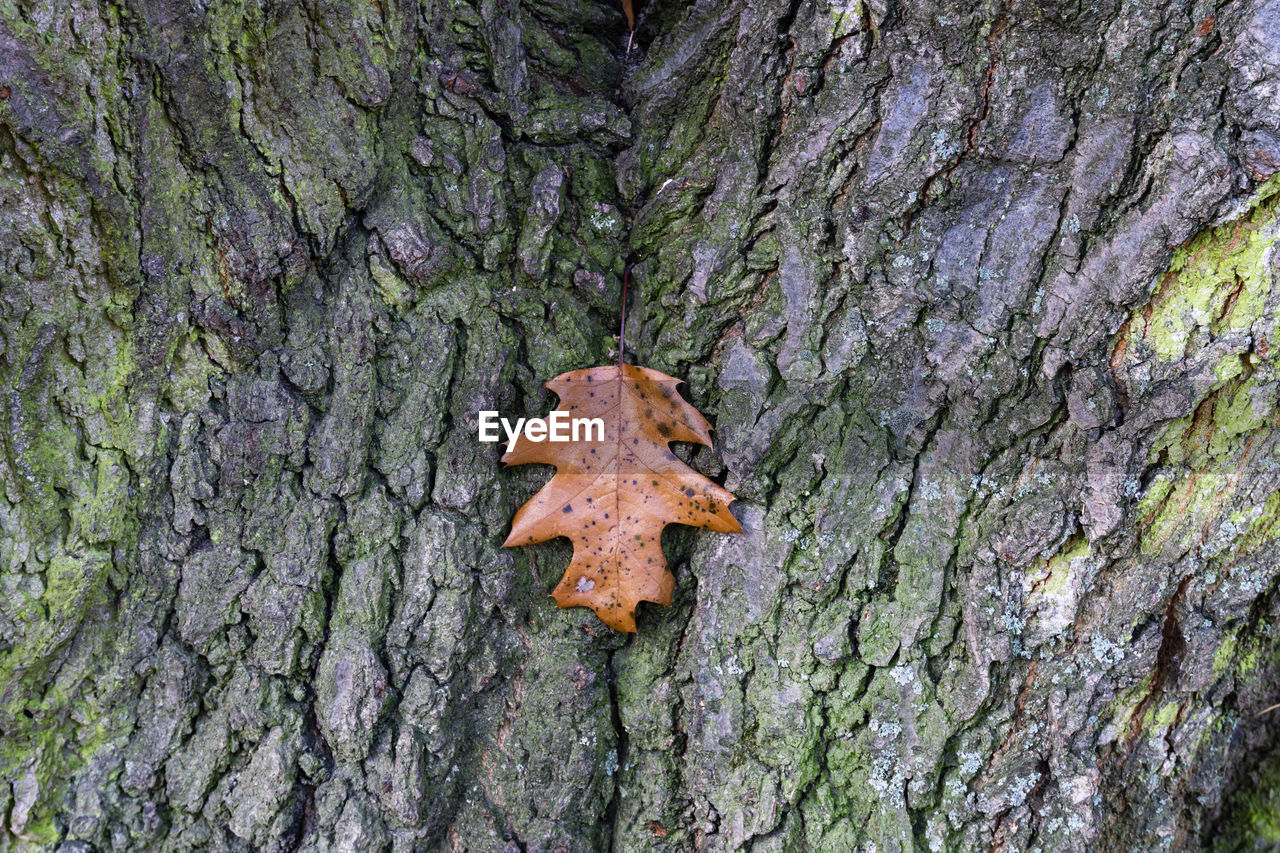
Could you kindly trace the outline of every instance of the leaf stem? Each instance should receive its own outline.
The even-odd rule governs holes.
[[[631,264],[627,264],[624,268],[619,339],[619,347],[618,364],[620,368],[624,365],[625,341],[626,317],[626,312]]]

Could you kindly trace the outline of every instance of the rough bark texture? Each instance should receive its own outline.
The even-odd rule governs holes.
[[[0,367],[4,380],[0,507],[0,811],[5,849],[120,850],[1090,850],[1248,848],[1280,842],[1280,712],[1258,713],[1280,699],[1280,413],[1275,345],[1280,286],[1280,4],[1279,0],[1042,2],[650,0],[630,55],[620,7],[586,0],[276,0],[208,5],[180,0],[0,0]],[[717,423],[717,448],[691,460],[736,493],[745,536],[668,532],[678,586],[673,608],[644,607],[635,639],[605,631],[588,610],[557,611],[547,595],[569,557],[565,543],[500,550],[511,514],[548,472],[503,468],[474,434],[478,409],[542,415],[552,402],[543,380],[612,357],[623,263],[636,263],[629,348],[641,362],[688,380],[687,397]]]

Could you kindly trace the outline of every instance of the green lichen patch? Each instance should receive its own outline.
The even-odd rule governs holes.
[[[1214,849],[1272,849],[1274,845],[1280,845],[1280,755],[1273,755],[1263,761],[1241,781],[1224,807],[1218,828],[1221,833]]]
[[[1277,376],[1268,339],[1274,322],[1275,287],[1273,257],[1280,234],[1280,179],[1274,178],[1260,188],[1238,218],[1200,233],[1177,251],[1154,296],[1120,336],[1112,364],[1123,364],[1131,378],[1160,375],[1161,363],[1185,363],[1195,375],[1188,387],[1196,389],[1186,414],[1165,423],[1150,447],[1149,458],[1158,472],[1135,507],[1143,554],[1169,557],[1200,546],[1207,556],[1223,558],[1261,545],[1272,515],[1254,494],[1242,506],[1237,491],[1249,468],[1263,461],[1266,437],[1278,426]]]
[[[1132,337],[1148,346],[1161,360],[1170,361],[1185,357],[1189,348],[1197,345],[1205,334],[1213,338],[1227,332],[1247,330],[1263,315],[1272,286],[1271,260],[1280,230],[1277,219],[1280,206],[1280,182],[1274,178],[1260,189],[1248,214],[1222,226],[1205,231],[1177,251],[1157,291],[1142,313],[1134,318]]]

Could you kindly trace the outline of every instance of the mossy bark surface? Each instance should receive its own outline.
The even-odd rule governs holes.
[[[1280,272],[1280,1],[1110,0],[1101,3],[649,0],[630,46],[620,6],[583,0],[282,0],[266,3],[0,1],[0,733],[0,847],[17,850],[692,851],[1264,849],[1280,837],[1280,672]],[[716,449],[681,453],[736,494],[742,536],[672,528],[664,537],[678,585],[672,608],[641,607],[638,636],[612,634],[588,610],[558,610],[548,597],[569,557],[565,543],[502,550],[510,518],[550,471],[502,468],[498,448],[475,440],[479,410],[541,416],[554,404],[544,380],[614,359],[625,264],[634,264],[626,350],[642,363],[687,380],[686,397],[715,423]]]

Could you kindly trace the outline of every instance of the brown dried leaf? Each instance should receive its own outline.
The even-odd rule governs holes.
[[[722,532],[742,532],[728,508],[734,495],[683,463],[669,449],[669,441],[687,441],[711,446],[709,422],[676,391],[681,381],[649,368],[615,365],[567,372],[545,384],[561,398],[561,408],[572,418],[603,418],[605,425],[604,442],[532,442],[522,434],[502,458],[507,464],[544,463],[556,466],[555,477],[516,512],[505,546],[529,545],[564,535],[574,542],[574,557],[553,594],[559,607],[590,606],[604,623],[618,631],[635,632],[634,612],[640,600],[669,605],[674,582],[661,547],[661,532],[668,523],[681,523]]]

